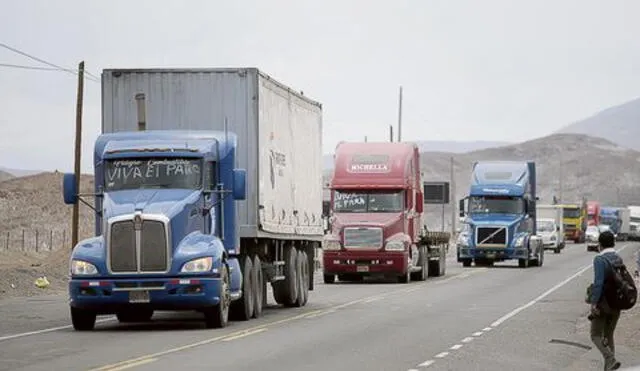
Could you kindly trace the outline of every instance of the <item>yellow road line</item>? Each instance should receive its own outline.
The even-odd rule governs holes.
[[[242,334],[237,335],[229,337],[223,339],[221,340],[226,342],[228,341],[232,341],[237,339],[242,338],[259,333],[263,332],[267,330],[267,328],[260,328],[252,331],[248,331]]]
[[[113,368],[107,369],[110,371],[120,371],[131,368],[135,367],[140,366],[154,362],[158,360],[157,358],[148,358],[135,362],[133,362],[126,364]]]

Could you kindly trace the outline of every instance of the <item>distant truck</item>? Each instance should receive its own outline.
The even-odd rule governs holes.
[[[393,277],[403,284],[414,280],[423,281],[429,276],[441,276],[445,274],[448,245],[450,237],[449,233],[426,232],[423,222],[424,197],[420,169],[419,147],[411,143],[352,143],[342,142],[336,147],[334,171],[331,183],[331,229],[323,242],[323,255],[324,283],[334,283],[337,275],[339,280],[362,280],[364,276],[378,276]]]
[[[601,212],[601,225],[607,225],[611,231],[615,234],[617,240],[624,241],[628,240],[630,231],[630,211],[628,208],[608,207],[602,207]]]
[[[467,216],[466,224],[457,241],[457,260],[467,267],[473,262],[477,265],[491,265],[495,262],[513,259],[518,259],[519,267],[525,268],[530,265],[543,266],[544,250],[542,239],[537,235],[536,204],[536,168],[534,162],[498,161],[484,161],[473,164],[469,195],[460,201],[460,216]],[[469,203],[465,209],[465,201]]]
[[[256,69],[232,69],[104,70],[102,76],[102,133],[94,145],[95,187],[95,237],[80,241],[72,250],[69,288],[71,317],[75,330],[92,330],[98,314],[115,314],[121,322],[149,321],[155,310],[193,310],[202,312],[207,328],[225,327],[229,319],[246,320],[260,316],[266,303],[266,282],[272,283],[275,301],[286,306],[305,306],[313,286],[314,258],[323,236],[322,213],[322,105],[286,87]],[[74,173],[64,176],[64,199],[67,204],[76,204],[78,197]]]
[[[640,206],[632,206],[634,205],[626,207],[630,210],[630,229],[629,240],[640,241]]]
[[[563,220],[563,208],[557,205],[537,205],[537,229],[538,235],[542,238],[545,249],[549,249],[554,251],[554,253],[560,253],[565,246]]]
[[[586,234],[587,222],[587,212],[586,201],[581,203],[567,204],[560,205],[563,209],[563,220],[565,235],[565,240],[571,240],[575,243],[584,243]]]
[[[601,210],[600,203],[597,201],[587,201],[587,226],[593,225],[597,226],[600,225],[600,216]]]

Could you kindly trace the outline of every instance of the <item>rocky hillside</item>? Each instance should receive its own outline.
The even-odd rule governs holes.
[[[62,173],[42,173],[36,175],[21,177],[0,182],[0,274],[0,297],[30,295],[53,292],[63,290],[68,272],[68,260],[70,249],[70,232],[72,207],[64,204],[62,197]],[[93,235],[94,219],[92,210],[81,204],[80,209],[80,239]],[[45,275],[52,285],[46,290],[38,289],[32,284],[36,278]],[[81,180],[81,189],[83,193],[93,191],[93,179],[89,176],[83,176]],[[40,231],[39,252],[35,253],[34,236],[36,230]],[[53,251],[49,251],[49,232],[53,230],[57,233],[54,238]],[[22,251],[22,230],[26,231],[26,249]],[[60,234],[64,230],[67,243],[63,246]],[[9,235],[9,248],[6,250],[6,239]],[[92,204],[91,199],[86,200]]]
[[[15,177],[11,174],[7,172],[0,170],[0,182],[13,178]]]
[[[456,200],[464,196],[469,186],[471,166],[474,161],[485,160],[532,160],[536,162],[538,177],[538,192],[542,202],[551,203],[553,195],[560,195],[561,178],[563,201],[570,202],[585,196],[591,199],[597,199],[607,205],[619,205],[640,204],[640,152],[619,147],[607,140],[578,134],[557,134],[513,145],[457,154],[438,152],[422,152],[421,163],[426,180],[439,181],[449,181],[451,156],[454,158],[454,165]],[[441,229],[441,206],[429,206],[428,225],[433,228]],[[445,226],[451,225],[452,213],[450,207],[445,207]],[[325,181],[329,180],[330,172],[325,170]]]
[[[588,135],[607,139],[623,147],[634,149],[640,151],[640,110],[640,98],[633,100],[617,106],[612,107],[597,113],[592,116],[569,125],[561,129],[558,133],[575,133]]]

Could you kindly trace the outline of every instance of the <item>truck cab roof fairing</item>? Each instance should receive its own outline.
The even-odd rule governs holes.
[[[481,162],[476,162],[473,167],[470,196],[489,195],[496,195],[520,197],[532,192],[529,188],[529,169],[526,162],[504,161],[485,161]]]
[[[412,170],[409,165],[418,147],[412,143],[383,142],[379,143],[370,142],[364,143],[342,142],[337,146],[335,154],[335,165],[331,188],[358,188],[365,184],[367,189],[376,188],[404,188],[410,185]]]

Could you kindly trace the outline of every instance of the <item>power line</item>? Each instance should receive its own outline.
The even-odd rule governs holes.
[[[54,71],[59,72],[59,68],[45,67],[32,66],[20,65],[12,64],[0,63],[0,67],[18,68],[21,69],[37,70],[48,71]]]
[[[0,46],[13,52],[21,55],[44,64],[54,68],[60,71],[67,72],[78,76],[78,72],[74,70],[62,67],[42,59],[34,56],[22,51],[0,42]],[[101,81],[95,76],[87,71],[84,72],[88,75],[88,79],[95,82]]]

